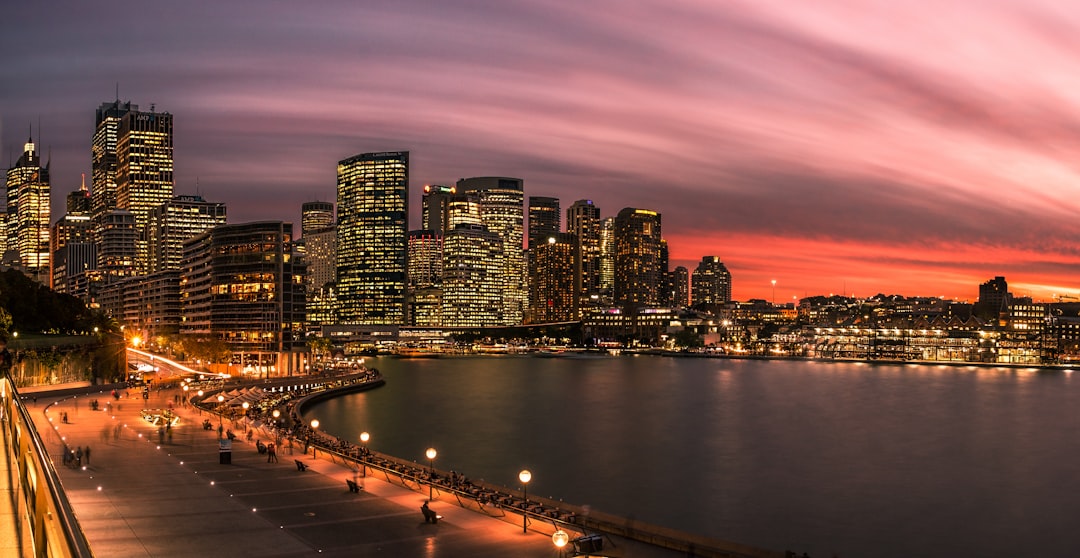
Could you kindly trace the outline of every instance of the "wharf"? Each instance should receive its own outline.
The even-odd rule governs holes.
[[[516,526],[436,498],[430,507],[444,517],[436,524],[425,523],[420,508],[427,495],[371,476],[360,478],[364,490],[351,493],[345,481],[354,479],[355,471],[343,464],[301,453],[300,447],[278,449],[279,463],[267,463],[267,456],[257,452],[254,443],[262,432],[257,432],[250,443],[228,419],[223,425],[237,432],[229,465],[219,463],[217,432],[200,426],[205,418],[217,423],[219,418],[190,407],[175,406],[181,422],[166,437],[139,416],[143,408],[166,408],[180,392],[175,390],[155,391],[146,402],[133,390],[116,401],[106,392],[59,399],[39,392],[37,402],[25,402],[56,466],[65,491],[94,554],[113,557],[216,557],[253,556],[276,557],[324,556],[549,557],[557,555],[550,536]],[[604,554],[612,557],[669,558],[686,554],[618,538],[610,538]],[[63,445],[92,449],[80,468],[62,466]],[[101,410],[93,411],[88,403],[96,398]],[[305,464],[307,471],[298,470],[295,459]],[[60,419],[66,411],[68,424]]]

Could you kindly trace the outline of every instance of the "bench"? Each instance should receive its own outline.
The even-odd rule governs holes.
[[[350,491],[354,493],[360,493],[360,486],[354,481],[350,479],[346,479],[346,482]]]
[[[442,518],[442,516],[437,514],[432,510],[425,505],[420,508],[424,516],[426,524],[427,523],[437,524],[438,520]]]
[[[296,465],[298,471],[302,471],[300,472],[306,471],[307,467],[305,463],[298,459],[295,459],[294,461]]]

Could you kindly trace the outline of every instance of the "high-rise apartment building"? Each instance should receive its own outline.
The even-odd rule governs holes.
[[[672,272],[674,291],[673,305],[677,307],[684,308],[689,307],[690,297],[689,298],[690,291],[689,276],[688,269],[683,266],[677,266]]]
[[[184,319],[180,327],[180,334],[224,341],[229,345],[233,362],[246,373],[265,376],[285,376],[303,369],[305,302],[302,265],[292,259],[292,224],[278,220],[219,226],[208,230],[184,242],[179,286]]]
[[[225,224],[227,220],[226,204],[218,202],[208,202],[199,195],[182,195],[174,197],[150,211],[144,237],[148,240],[149,256],[149,270],[153,273],[180,268],[183,242],[213,227]]]
[[[343,324],[392,325],[405,323],[406,280],[407,276],[408,190],[409,152],[383,152],[362,154],[340,161],[337,168],[338,185],[337,266],[337,286],[338,321]]]
[[[69,293],[67,282],[71,276],[96,268],[96,249],[93,243],[92,223],[88,214],[68,214],[59,219],[53,224],[50,236],[51,268],[50,275],[51,279],[50,286],[54,291]]]
[[[444,185],[425,185],[422,200],[422,213],[421,226],[423,230],[431,230],[442,236],[450,227],[448,214],[450,202],[457,192],[455,187]]]
[[[599,282],[602,304],[607,305],[612,301],[615,279],[615,217],[608,217],[600,221],[599,234],[599,258],[600,262],[599,277]]]
[[[92,185],[91,214],[96,220],[106,212],[117,208],[117,146],[121,119],[129,112],[138,111],[138,106],[129,102],[121,103],[118,99],[112,102],[104,103],[95,111],[95,131],[92,138],[92,150],[91,154],[92,170],[91,181]]]
[[[629,306],[658,304],[662,272],[660,262],[661,228],[661,215],[655,211],[635,208],[623,208],[615,218],[614,297],[616,304]]]
[[[313,201],[303,203],[301,210],[301,229],[302,237],[306,237],[309,233],[320,230],[326,229],[334,224],[334,206],[333,202]]]
[[[551,236],[559,233],[561,220],[559,199],[554,197],[530,196],[528,200],[528,245],[531,249],[535,241],[546,242]]]
[[[151,112],[128,111],[120,118],[117,133],[116,162],[117,181],[116,194],[116,207],[129,211],[134,215],[136,228],[138,232],[136,266],[139,273],[145,274],[150,268],[150,259],[148,242],[144,235],[151,211],[173,198],[173,118],[171,114],[154,112],[152,107]]]
[[[444,266],[442,280],[441,319],[443,327],[473,327],[505,325],[506,320],[502,313],[505,309],[503,293],[506,285],[506,267],[504,261],[504,242],[501,236],[482,225],[462,224],[447,233],[444,239]]]
[[[115,209],[102,214],[95,225],[94,240],[97,247],[97,268],[101,273],[102,280],[107,283],[137,275],[136,264],[138,234],[133,213],[125,210]]]
[[[693,273],[691,285],[692,305],[697,306],[705,304],[723,304],[731,301],[731,274],[718,256],[704,256]]]
[[[570,233],[552,233],[545,238],[531,237],[530,258],[532,265],[532,273],[529,278],[530,296],[529,319],[530,323],[546,323],[570,321],[579,318],[578,297],[574,287],[574,276],[578,255],[576,238]]]
[[[307,300],[307,319],[309,332],[318,331],[325,325],[332,325],[334,321],[334,307],[336,300],[335,284],[337,271],[336,264],[337,251],[336,244],[336,226],[331,226],[307,232],[303,238],[305,249],[303,258],[306,265],[306,273],[305,277]]]
[[[459,193],[475,193],[479,198],[481,222],[488,230],[503,240],[503,300],[502,325],[514,325],[522,323],[528,300],[525,284],[526,272],[523,241],[524,229],[524,202],[523,179],[498,177],[477,177],[458,180],[456,187]]]
[[[34,279],[45,284],[50,284],[50,193],[49,166],[43,165],[31,138],[24,144],[24,152],[13,167],[7,170],[7,221],[8,249],[17,252],[22,268]]]

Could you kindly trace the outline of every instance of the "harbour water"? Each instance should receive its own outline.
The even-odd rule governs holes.
[[[436,467],[507,486],[517,486],[517,472],[527,467],[534,475],[528,491],[639,520],[751,545],[827,557],[996,556],[1073,556],[1080,552],[1080,422],[1080,385],[1072,372],[963,367],[675,358],[642,356],[539,358],[507,356],[428,359],[368,359],[388,380],[384,388],[325,401],[306,413],[329,432],[356,442],[361,431],[371,432],[370,448],[426,464],[425,448],[437,448]]]

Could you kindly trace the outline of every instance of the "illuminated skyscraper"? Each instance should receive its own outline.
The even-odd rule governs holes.
[[[334,224],[334,204],[331,202],[314,201],[302,203],[301,228],[302,236],[305,237],[310,233],[316,231],[326,229]]]
[[[92,237],[92,224],[89,216],[85,214],[69,214],[58,219],[53,225],[50,237],[51,249],[51,287],[54,291],[69,293],[67,282],[71,276],[96,268],[96,251]]]
[[[503,240],[503,300],[502,325],[514,325],[522,323],[528,300],[525,284],[525,263],[523,242],[524,226],[524,204],[523,181],[516,178],[494,177],[478,177],[458,180],[456,190],[460,193],[475,192],[479,197],[481,221],[488,230]]]
[[[408,302],[408,324],[418,326],[441,326],[441,309],[443,258],[443,236],[438,232],[430,230],[415,230],[409,232],[408,247],[409,251],[408,262],[409,271],[408,276],[409,289]]]
[[[144,274],[150,269],[149,247],[144,235],[151,211],[173,197],[173,117],[168,113],[128,111],[119,120],[116,154],[117,183],[116,194],[116,207],[129,211],[134,215],[136,229],[138,233],[136,266],[139,273]]]
[[[66,215],[89,216],[91,209],[91,194],[87,189],[85,183],[85,174],[83,174],[80,189],[70,192],[66,199]]]
[[[576,267],[577,251],[577,242],[573,235],[566,233],[552,233],[545,238],[531,237],[530,258],[533,268],[529,281],[530,291],[530,303],[529,314],[531,323],[545,323],[569,321],[578,318],[578,299],[574,286],[574,271]]]
[[[600,262],[599,277],[599,284],[602,301],[605,305],[611,302],[614,290],[615,274],[615,217],[608,217],[599,222],[599,258]]]
[[[103,104],[96,110],[95,121],[95,130],[92,140],[92,172],[91,179],[92,187],[91,214],[97,221],[105,212],[117,208],[117,146],[121,119],[129,112],[138,111],[138,107],[130,102],[122,103],[118,100]]]
[[[184,195],[174,197],[170,200],[151,210],[144,236],[148,239],[150,263],[149,268],[151,273],[180,269],[183,242],[213,227],[225,224],[227,220],[225,203],[205,201],[201,196]]]
[[[15,165],[7,171],[7,220],[8,250],[16,250],[23,269],[34,279],[44,284],[50,284],[50,194],[49,165],[43,166],[31,138],[24,146],[24,152]]]
[[[595,306],[603,303],[601,280],[601,227],[600,210],[592,200],[576,200],[566,211],[567,232],[574,235],[578,243],[577,249],[579,253],[577,257],[578,267],[575,271],[574,280],[579,299],[579,303],[582,307]],[[610,293],[610,285],[607,292]]]
[[[303,259],[306,265],[307,322],[308,332],[319,331],[323,325],[332,325],[334,321],[333,311],[336,300],[335,290],[336,272],[336,226],[332,225],[323,229],[308,231],[302,239],[305,245]]]
[[[503,239],[497,234],[487,230],[484,225],[462,224],[447,233],[444,242],[443,290],[441,303],[442,325],[446,327],[472,327],[505,325],[503,292],[505,288],[505,265],[503,259]]]
[[[692,303],[695,307],[704,304],[723,304],[731,301],[731,274],[718,256],[704,256],[693,273],[691,287]]]
[[[422,221],[421,226],[423,230],[430,230],[442,236],[450,228],[448,214],[450,202],[456,192],[456,188],[444,185],[425,185],[422,200]]]
[[[552,197],[530,196],[528,210],[528,227],[529,240],[528,244],[531,249],[535,241],[546,242],[548,238],[560,232],[560,226],[561,220],[559,199]]]
[[[384,152],[362,154],[340,161],[338,167],[337,283],[338,323],[368,325],[404,323],[407,273],[408,193],[409,152]]]
[[[616,303],[622,305],[656,305],[659,301],[659,291],[662,274],[660,259],[661,229],[661,217],[659,213],[647,209],[623,208],[615,218],[614,298]]]
[[[104,212],[95,224],[94,241],[97,246],[97,269],[101,272],[104,282],[109,283],[136,275],[136,261],[138,232],[136,228],[134,214],[128,210],[116,209]]]
[[[690,289],[688,268],[681,266],[677,266],[672,272],[674,288],[674,298],[673,302],[674,306],[684,308],[689,306],[689,287]]]
[[[474,192],[469,192],[452,195],[446,202],[446,215],[444,235],[448,232],[463,224],[472,225],[482,225],[479,196]]]

